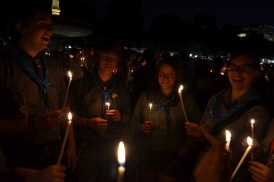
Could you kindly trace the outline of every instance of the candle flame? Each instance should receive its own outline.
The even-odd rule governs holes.
[[[72,74],[69,70],[68,72],[68,76],[71,78],[72,78]]]
[[[253,119],[251,119],[251,124],[252,126],[255,122],[255,120]]]
[[[118,150],[118,162],[120,165],[124,165],[125,161],[125,149],[124,144],[122,141],[119,143]]]
[[[247,142],[249,146],[252,146],[253,144],[252,138],[248,136],[247,138]]]
[[[227,129],[226,131],[226,142],[229,142],[231,138],[231,134]]]
[[[152,107],[152,103],[149,104],[150,109],[150,111]]]
[[[105,105],[110,106],[110,103],[108,102],[105,103],[107,104]]]
[[[178,90],[179,92],[183,90],[183,85],[180,85],[179,89]]]
[[[72,115],[70,111],[68,114],[68,119],[70,123],[72,119]]]

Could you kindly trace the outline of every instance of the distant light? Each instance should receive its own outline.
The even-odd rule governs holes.
[[[70,49],[73,47],[69,46],[67,47]]]
[[[192,54],[189,54],[189,57],[192,57]]]

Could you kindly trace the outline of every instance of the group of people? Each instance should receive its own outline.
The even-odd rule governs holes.
[[[117,42],[110,40],[102,41],[95,46],[94,53],[94,68],[91,74],[82,77],[72,82],[70,86],[65,84],[63,69],[57,60],[45,54],[49,40],[53,33],[51,13],[51,9],[34,3],[25,8],[20,8],[14,19],[12,40],[1,50],[0,59],[0,132],[1,137],[0,174],[0,181],[47,181],[117,181],[117,150],[118,144],[121,140],[125,142],[127,152],[126,172],[124,176],[124,181],[156,182],[191,181],[230,181],[231,173],[237,165],[246,149],[245,138],[252,135],[250,124],[251,119],[255,119],[254,138],[252,150],[254,157],[253,161],[249,155],[232,181],[274,181],[273,156],[274,146],[274,126],[262,96],[262,92],[256,87],[260,70],[260,59],[255,52],[245,49],[241,49],[233,53],[227,66],[226,72],[230,85],[211,97],[205,110],[201,112],[192,94],[183,90],[181,95],[177,94],[179,87],[182,83],[182,71],[179,61],[175,57],[167,56],[161,58],[152,75],[152,83],[140,94],[132,112],[128,86],[122,82],[114,71],[120,64],[121,49]],[[71,111],[73,124],[69,129],[65,152],[59,164],[58,159],[68,123],[67,115]],[[229,150],[225,150],[225,130],[231,131],[232,137]],[[66,104],[66,94],[68,90],[68,99]]]

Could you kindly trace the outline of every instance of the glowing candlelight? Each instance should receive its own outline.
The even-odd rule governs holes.
[[[125,162],[125,150],[124,143],[122,141],[119,143],[118,150],[118,161],[119,165],[118,170],[118,175],[117,182],[123,182],[123,178],[125,170],[125,166],[124,168]]]
[[[252,137],[251,139],[248,135],[247,140],[248,145],[249,145],[241,159],[233,173],[231,177],[231,182],[232,180],[236,174],[243,162],[247,155],[251,149],[253,144]]]
[[[225,148],[228,152],[229,150],[231,138],[231,134],[227,129],[226,132],[226,143]]]
[[[255,120],[253,119],[251,119],[251,133],[252,139],[254,142],[254,126]],[[252,150],[251,155],[251,161],[253,161],[254,155]]]
[[[152,107],[152,103],[150,103],[149,106],[150,110],[149,117],[149,122],[150,120],[151,111]]]
[[[61,150],[57,164],[60,164],[61,162],[62,156],[64,152],[64,147],[65,149],[66,142],[70,127],[72,120],[72,115],[70,111],[68,114],[68,123],[64,139],[63,141]]]
[[[183,84],[182,86],[181,84],[178,90],[179,95],[181,104],[183,111],[184,114],[187,122],[188,122],[188,120],[185,109],[182,97]]]
[[[66,104],[69,90],[72,79],[72,74],[69,70],[68,73],[68,75],[70,79],[69,80],[69,81],[66,93],[64,102],[63,107],[63,111],[64,111]]]
[[[107,108],[108,111],[110,107],[110,103],[108,102],[106,102]]]

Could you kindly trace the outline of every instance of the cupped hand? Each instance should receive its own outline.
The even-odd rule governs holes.
[[[120,110],[108,110],[107,109],[106,114],[112,121],[116,121],[117,122],[121,121],[121,115],[119,111]]]
[[[150,121],[144,121],[142,124],[141,128],[144,133],[148,134],[152,132],[153,126],[152,122]]]
[[[106,130],[108,126],[108,121],[105,119],[99,118],[99,117],[97,118],[91,118],[89,122],[90,122],[89,125],[90,127],[101,133],[104,133]]]
[[[185,127],[187,134],[193,137],[199,138],[203,136],[203,133],[200,127],[197,123],[189,122],[185,122]]]

